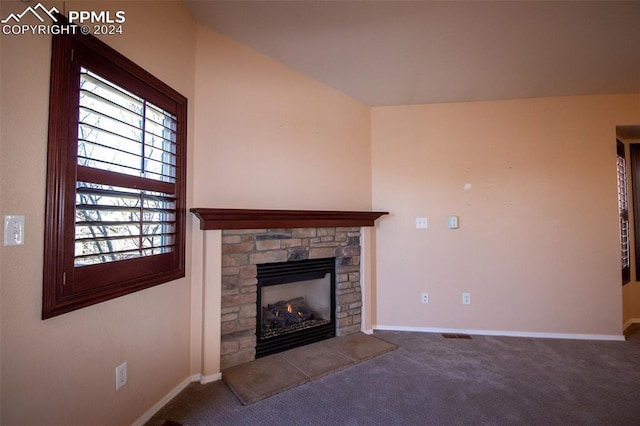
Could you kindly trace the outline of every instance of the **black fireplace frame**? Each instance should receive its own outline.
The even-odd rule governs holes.
[[[336,274],[336,258],[309,259],[296,261],[270,263],[257,265],[257,310],[256,333],[256,358],[262,357],[330,338],[336,336],[336,294],[335,290]],[[262,287],[284,284],[300,281],[325,278],[326,273],[330,273],[330,291],[331,305],[330,322],[328,323],[293,332],[267,338],[261,337],[262,317],[261,301]]]

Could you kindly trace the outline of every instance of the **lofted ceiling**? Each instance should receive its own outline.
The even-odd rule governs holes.
[[[373,106],[490,100],[554,96],[640,92],[640,1],[399,1],[308,1],[205,1],[183,0],[198,21],[366,104]]]

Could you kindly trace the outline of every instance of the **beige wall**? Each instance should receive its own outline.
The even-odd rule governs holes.
[[[40,320],[42,291],[43,227],[50,57],[51,38],[44,35],[2,36],[1,123],[1,214],[24,214],[26,218],[26,240],[24,246],[10,248],[0,247],[2,287],[1,312],[1,375],[2,424],[60,424],[71,425],[130,424],[170,391],[186,379],[189,373],[189,277],[44,321]],[[60,10],[126,10],[125,34],[102,39],[192,100],[194,93],[195,23],[181,2],[77,2],[44,2],[47,7],[55,6]],[[116,393],[114,368],[124,361],[128,361],[128,383]],[[25,2],[1,1],[0,16],[24,10]]]
[[[615,159],[615,125],[639,122],[640,96],[630,95],[528,99],[507,101],[372,108],[373,209],[389,209],[393,214],[379,223],[377,238],[377,324],[383,326],[601,335],[621,334],[622,300],[618,236]],[[460,229],[450,230],[445,226],[448,214],[460,216]],[[429,229],[415,230],[415,217],[427,216]],[[461,304],[461,292],[470,292],[472,304],[466,307]],[[430,292],[429,305],[420,304],[420,292]]]
[[[196,146],[194,166],[194,205],[201,207],[264,208],[346,210],[365,210],[371,207],[370,115],[368,107],[209,29],[198,25],[196,81]]]

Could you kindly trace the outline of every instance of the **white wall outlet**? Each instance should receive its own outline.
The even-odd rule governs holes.
[[[127,383],[127,362],[125,362],[117,367],[116,366],[115,373],[115,380],[116,390],[118,390]]]
[[[430,303],[429,302],[429,294],[427,292],[423,292],[421,295],[421,303],[426,304]]]
[[[462,293],[462,304],[466,305],[470,305],[471,303],[470,293]]]
[[[4,246],[15,246],[24,244],[24,239],[25,215],[4,215]]]
[[[449,217],[448,215],[448,228],[451,229],[457,229],[459,226],[459,221],[458,216],[454,215],[450,215]]]
[[[421,229],[425,229],[428,227],[427,218],[425,217],[418,217],[420,218],[416,218],[416,228]]]

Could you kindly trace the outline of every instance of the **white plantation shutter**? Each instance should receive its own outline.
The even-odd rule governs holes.
[[[170,252],[174,250],[176,210],[175,195],[176,165],[176,117],[89,71],[82,67],[80,78],[77,163],[78,175],[76,194],[75,252],[74,263],[79,266]]]
[[[628,210],[627,174],[626,167],[625,145],[619,140],[617,140],[617,178],[619,217],[620,245],[621,255],[622,281],[625,284],[630,281],[630,230]]]

